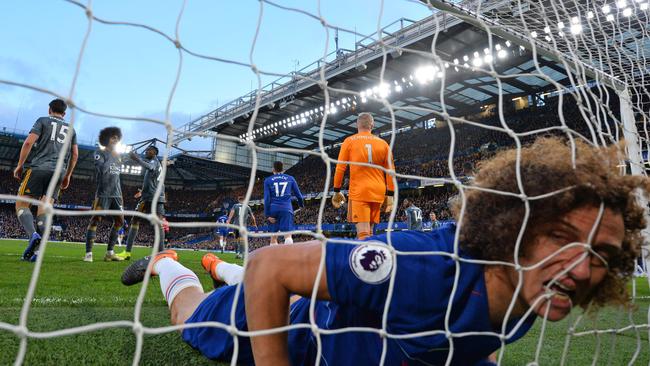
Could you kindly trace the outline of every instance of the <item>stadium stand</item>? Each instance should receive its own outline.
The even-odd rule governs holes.
[[[208,169],[213,162],[185,155],[176,157],[166,181],[166,211],[170,221],[194,220],[212,222],[223,211],[227,211],[237,196],[245,194],[249,171],[243,173],[241,167],[224,168],[226,164],[216,163],[213,170]],[[404,131],[396,136],[394,151],[397,172],[434,178],[446,178],[450,176],[447,159],[451,136],[447,125],[439,125],[433,128],[415,128]],[[514,144],[514,140],[506,134],[471,125],[455,125],[454,132],[463,139],[456,140],[456,149],[453,161],[454,173],[460,177],[469,176],[476,165],[500,149]],[[306,156],[286,172],[296,177],[302,191],[309,195],[304,208],[296,213],[295,223],[309,229],[316,223],[320,204],[318,193],[323,191],[325,180],[323,175],[324,163],[319,156]],[[399,178],[401,197],[409,197],[426,215],[433,210],[441,221],[450,218],[448,201],[456,192],[454,186],[442,184],[429,184]],[[560,126],[555,99],[548,98],[544,106],[532,107],[512,112],[508,117],[508,123],[516,133]],[[94,183],[87,173],[91,171],[87,156],[91,147],[82,147],[80,166],[69,189],[61,193],[59,202],[72,209],[89,209],[94,193]],[[166,236],[171,246],[180,247],[215,249],[219,244],[212,234],[213,228],[174,229]],[[57,217],[54,224],[62,227],[61,239],[68,241],[83,241],[87,224],[87,217]],[[347,236],[353,228],[346,225],[346,208],[335,209],[327,204],[323,218],[323,224],[334,224],[332,231],[326,230],[329,234]],[[16,221],[12,204],[5,202],[0,205],[0,216],[5,224],[1,235],[10,238],[23,238],[24,234]],[[126,208],[134,207],[138,200],[134,197],[139,187],[139,176],[125,174],[123,191]],[[257,180],[251,198],[251,206],[258,222],[264,229],[262,180]],[[576,133],[588,134],[587,126],[576,122],[581,120],[577,106],[569,107],[563,107],[566,125]],[[4,164],[0,168],[0,193],[14,193],[18,185],[12,176],[10,165]],[[472,118],[478,124],[496,126],[501,123],[493,112],[487,111]],[[153,232],[150,225],[144,225],[136,240],[136,245],[149,245],[153,240]],[[4,147],[2,161],[10,161],[10,154],[16,152],[6,146],[18,146],[22,136],[5,135],[4,139],[16,139]],[[105,223],[98,228],[98,242],[107,241],[109,225]],[[266,240],[250,238],[250,250],[265,244]],[[330,157],[337,158],[338,147],[327,150]],[[559,128],[546,132],[550,134],[564,133]],[[396,218],[401,221],[402,211],[400,206]],[[532,142],[532,137],[521,139],[525,142]],[[387,221],[388,215],[384,214],[381,221]],[[186,171],[194,171],[190,177]],[[202,173],[197,175],[197,166]],[[264,172],[257,173],[264,177]]]

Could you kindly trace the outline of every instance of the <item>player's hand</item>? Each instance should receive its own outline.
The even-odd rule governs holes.
[[[129,157],[134,160],[138,157],[136,152],[133,150],[132,149],[129,153]]]
[[[273,224],[277,221],[276,220],[274,217],[268,217],[268,221]]]
[[[71,177],[70,176],[66,174],[63,178],[61,184],[61,190],[66,190],[69,186]]]
[[[340,192],[335,192],[333,196],[332,197],[332,204],[334,208],[340,208],[342,204],[346,201],[344,194]]]
[[[393,196],[391,196],[387,195],[382,205],[382,210],[387,213],[392,211],[394,200]]]
[[[13,174],[14,178],[18,180],[21,180],[22,178],[23,170],[23,166],[17,166],[14,171]]]

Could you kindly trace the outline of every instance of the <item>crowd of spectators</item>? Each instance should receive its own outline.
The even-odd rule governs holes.
[[[530,110],[509,113],[507,120],[508,133],[485,127],[504,127],[498,115],[488,115],[469,117],[475,124],[453,121],[451,125],[445,123],[436,127],[414,129],[396,135],[393,150],[397,173],[425,178],[419,185],[424,187],[426,178],[450,178],[449,152],[453,150],[452,169],[458,178],[469,176],[481,161],[491,156],[498,150],[516,144],[512,134],[517,134],[522,143],[528,143],[538,136],[546,134],[566,134],[566,130],[554,128],[562,125],[557,112],[557,105],[551,102],[545,107],[536,108],[533,114]],[[166,187],[166,212],[208,214],[198,220],[214,221],[216,216],[225,213],[222,208],[246,192],[246,186],[232,191],[178,189]],[[400,191],[400,198],[409,197],[427,218],[430,212],[435,212],[439,219],[450,219],[449,200],[457,192],[452,184],[441,186],[421,188]],[[325,164],[321,157],[309,155],[286,172],[295,177],[303,193],[322,192],[325,187]],[[214,227],[200,226],[193,228],[172,228],[167,237],[169,246],[214,249],[219,247],[219,242],[213,233]],[[89,207],[94,196],[94,184],[92,180],[75,177],[67,190],[61,193],[58,202]],[[55,224],[63,227],[62,240],[84,242],[89,216],[60,216],[55,218]],[[12,204],[6,203],[0,205],[0,237],[23,238],[24,233],[15,216]],[[563,108],[564,122],[574,133],[590,137],[590,130],[580,115],[577,107]],[[295,213],[295,224],[315,224],[319,216],[321,200],[314,198],[306,201],[305,207]],[[327,202],[322,217],[322,223],[346,223],[346,205],[336,210]],[[19,183],[14,179],[10,170],[0,170],[0,193],[15,194]],[[125,209],[132,209],[136,206],[138,186],[123,186]],[[135,244],[151,245],[154,237],[151,225],[143,224]],[[111,220],[105,220],[97,229],[97,242],[106,242]],[[253,211],[259,226],[267,223],[263,214],[263,205],[253,205]],[[263,199],[262,179],[257,179],[251,199]],[[267,238],[249,238],[250,249],[268,244]],[[327,154],[334,159],[338,156],[338,149],[330,149]],[[396,221],[403,220],[403,210],[399,206]],[[230,241],[227,248],[234,249]],[[388,216],[384,215],[381,220],[387,220]],[[335,172],[333,163],[330,172]]]

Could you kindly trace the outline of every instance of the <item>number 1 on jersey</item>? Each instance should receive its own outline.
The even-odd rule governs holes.
[[[365,144],[366,150],[367,148],[368,158],[368,163],[372,164],[373,163],[372,154],[372,145],[370,144]]]

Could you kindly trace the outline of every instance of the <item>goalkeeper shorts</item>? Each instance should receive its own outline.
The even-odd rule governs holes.
[[[380,222],[381,202],[368,202],[362,201],[350,200],[348,203],[348,222],[356,223],[363,222],[367,222],[375,224]]]

